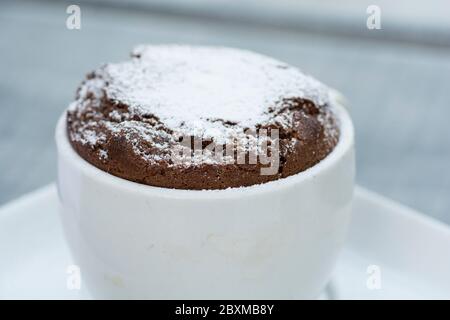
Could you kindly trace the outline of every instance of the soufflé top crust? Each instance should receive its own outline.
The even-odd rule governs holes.
[[[72,146],[79,155],[94,166],[113,175],[139,183],[160,187],[183,189],[221,189],[254,185],[290,176],[310,168],[326,157],[335,148],[339,138],[339,124],[333,113],[334,108],[329,89],[321,83],[292,66],[274,59],[248,51],[222,47],[208,47],[169,45],[145,45],[134,48],[130,60],[115,64],[105,64],[89,74],[78,89],[75,101],[70,104],[67,113],[67,132]]]

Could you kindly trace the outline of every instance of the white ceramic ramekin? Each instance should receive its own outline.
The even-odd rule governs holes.
[[[72,148],[66,135],[65,114],[59,121],[56,131],[58,158],[58,186],[64,229],[76,263],[80,266],[83,283],[95,298],[208,299],[285,299],[317,297],[329,279],[338,254],[343,244],[350,218],[354,181],[354,134],[351,120],[345,108],[338,106],[336,111],[341,124],[340,140],[334,151],[318,164],[306,171],[287,178],[255,186],[212,191],[178,190],[146,186],[118,178],[100,170],[83,160]]]

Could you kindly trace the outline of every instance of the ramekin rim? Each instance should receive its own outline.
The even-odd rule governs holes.
[[[116,184],[117,188],[149,195],[167,198],[182,198],[201,199],[240,197],[244,194],[251,194],[269,192],[275,189],[284,188],[297,183],[307,180],[312,179],[323,171],[325,171],[336,163],[353,148],[354,142],[354,127],[350,116],[346,108],[340,102],[335,101],[333,110],[339,122],[340,130],[339,141],[332,151],[323,159],[318,163],[306,170],[293,175],[264,183],[248,186],[209,190],[191,190],[159,187],[142,184],[118,177],[96,167],[81,157],[73,148],[68,139],[66,127],[66,109],[60,117],[58,121],[55,133],[55,137],[58,157],[64,156],[73,163],[83,173],[98,181],[108,184]]]

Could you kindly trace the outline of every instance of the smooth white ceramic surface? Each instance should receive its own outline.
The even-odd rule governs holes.
[[[281,180],[250,187],[210,191],[176,190],[145,186],[112,176],[88,164],[74,152],[66,136],[65,117],[60,118],[56,133],[58,156],[58,188],[61,205],[61,215],[67,239],[92,294],[99,298],[182,298],[187,299],[206,298],[210,299],[221,298],[312,298],[317,296],[328,281],[339,252],[343,245],[350,217],[354,180],[354,157],[353,126],[345,109],[339,106],[337,113],[341,123],[340,142],[328,157],[309,170]]]
[[[368,191],[357,187],[354,200],[352,219],[347,240],[332,277],[333,299],[450,299],[450,278],[448,274],[450,267],[450,228],[445,225],[390,200]],[[83,271],[81,274],[81,284],[80,289],[66,286],[71,276],[68,268],[76,263],[65,241],[58,211],[58,198],[55,185],[51,185],[20,198],[0,208],[0,299],[92,299],[84,283]],[[381,288],[374,290],[369,289],[366,284],[369,275],[366,268],[371,265],[379,265],[381,273]],[[167,272],[163,277],[172,277]]]

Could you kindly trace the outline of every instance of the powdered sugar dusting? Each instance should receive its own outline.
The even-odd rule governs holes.
[[[312,101],[316,106],[332,106],[329,96],[329,89],[317,80],[304,74],[298,69],[274,59],[248,51],[219,47],[197,47],[172,45],[137,46],[133,51],[131,60],[121,63],[105,65],[95,71],[95,76],[87,79],[80,87],[77,100],[69,106],[69,111],[81,114],[86,112],[86,108],[94,108],[100,105],[103,98],[129,107],[124,111],[113,110],[109,112],[107,121],[92,110],[92,120],[81,124],[76,132],[71,132],[71,139],[92,146],[100,145],[106,138],[98,128],[108,129],[113,135],[123,135],[133,146],[134,152],[150,162],[157,162],[165,153],[148,154],[140,146],[139,139],[147,141],[160,150],[167,150],[177,136],[194,136],[213,139],[215,143],[224,144],[231,139],[243,136],[244,129],[256,127],[261,124],[276,123],[290,127],[292,119],[279,112],[286,107],[286,101],[299,98]],[[328,113],[323,113],[317,118],[324,126],[326,135],[336,139],[337,134]],[[134,120],[134,115],[145,116],[149,120],[145,122]],[[103,150],[99,150],[100,159],[108,159],[108,153]],[[198,163],[205,163],[212,160],[206,157],[198,159]]]
[[[219,120],[233,122],[242,127],[251,127],[263,122],[270,116],[267,112],[270,107],[275,108],[286,98],[297,97],[309,99],[318,104],[323,104],[327,98],[327,89],[317,81],[303,74],[297,69],[278,61],[252,52],[228,48],[179,46],[170,45],[166,46],[139,46],[133,52],[134,59],[124,63],[107,65],[104,70],[104,77],[109,84],[105,91],[110,98],[126,103],[136,112],[152,114],[157,117],[169,128],[176,130],[182,128],[187,133],[202,133],[220,140],[228,135],[228,131]]]

